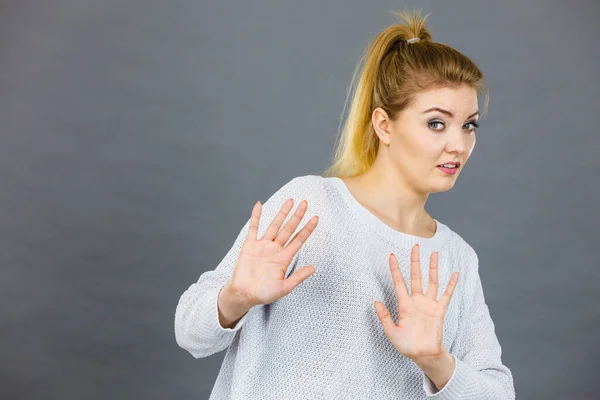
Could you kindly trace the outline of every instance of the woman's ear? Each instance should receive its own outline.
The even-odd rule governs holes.
[[[378,107],[373,111],[372,116],[372,124],[375,132],[382,142],[386,144],[390,144],[390,130],[391,120],[388,115],[387,112],[380,107]]]

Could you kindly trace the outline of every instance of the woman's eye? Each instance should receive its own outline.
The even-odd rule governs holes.
[[[428,123],[429,127],[437,131],[439,131],[443,130],[444,124],[443,122],[439,121],[432,121]],[[472,122],[468,122],[465,126],[466,127],[470,125],[473,127],[465,128],[470,131],[475,131],[479,126],[478,122],[473,121]],[[437,126],[440,125],[439,127]]]
[[[478,123],[473,121],[474,122],[469,122],[465,125],[472,125],[472,126],[469,130],[475,131],[479,126],[479,124]]]
[[[441,129],[433,127],[431,126],[433,125],[440,124],[438,125],[443,125],[443,123],[439,121],[433,121],[428,123],[429,127],[430,127],[435,130],[441,130]]]

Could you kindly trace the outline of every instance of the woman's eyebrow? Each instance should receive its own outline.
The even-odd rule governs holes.
[[[437,107],[433,107],[422,112],[425,113],[432,111],[438,111],[448,115],[451,117],[454,117],[453,113],[447,110],[442,109]],[[476,112],[467,117],[467,119],[479,114],[479,111],[476,111]]]

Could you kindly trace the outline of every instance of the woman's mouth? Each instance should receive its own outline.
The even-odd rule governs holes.
[[[456,174],[459,168],[459,166],[458,165],[450,164],[445,164],[437,166],[438,169],[447,174],[451,175]]]

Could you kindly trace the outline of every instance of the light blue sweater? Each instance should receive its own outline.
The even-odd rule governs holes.
[[[230,249],[215,269],[206,271],[182,295],[176,308],[174,326],[177,344],[198,359],[227,349],[224,360],[209,400],[255,399],[259,400],[306,399],[447,399],[476,400],[515,399],[512,372],[501,362],[501,349],[484,295],[478,269],[478,257],[473,248],[455,232],[437,220],[437,232],[429,239],[403,233],[390,227],[361,205],[339,178],[308,175],[294,178],[283,186],[263,204],[259,233],[260,238],[286,199],[294,197],[294,209],[305,198],[308,202],[308,209],[297,231],[314,215],[319,215],[319,224],[290,264],[286,277],[305,264],[315,266],[316,271],[289,294],[270,304],[255,306],[230,329],[225,329],[218,323],[217,296],[230,277],[249,225],[249,218]],[[443,293],[453,271],[461,271],[459,280],[445,314],[443,343],[456,360],[454,374],[440,392],[411,359],[401,355],[387,339],[373,305],[374,298],[383,302],[395,320],[397,313],[397,301],[389,266],[389,253],[396,255],[410,295],[410,251],[415,243],[419,243],[424,289],[427,288],[431,252],[439,251],[439,294]]]

